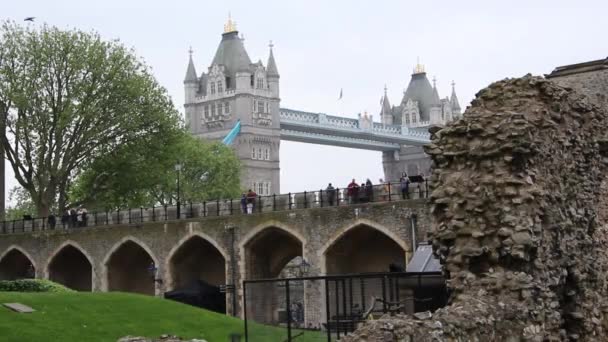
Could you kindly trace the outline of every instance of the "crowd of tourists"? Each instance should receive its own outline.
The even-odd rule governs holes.
[[[64,229],[80,227],[86,227],[88,219],[88,213],[87,209],[83,207],[75,208],[65,209],[61,217],[61,224]],[[54,229],[57,223],[57,219],[54,214],[50,214],[47,218],[47,222],[50,229]]]
[[[411,177],[404,172],[400,178],[398,184],[398,190],[394,188],[396,184],[390,184],[381,179],[376,187],[369,178],[364,183],[358,184],[354,178],[346,187],[346,197],[349,204],[372,202],[376,195],[376,201],[386,201],[391,191],[390,187],[393,187],[392,193],[400,192],[402,199],[410,199],[410,183],[417,183],[416,190],[420,199],[423,197],[426,190],[426,181],[423,175]],[[325,190],[327,198],[327,203],[331,206],[338,202],[339,194],[330,182]],[[375,187],[377,193],[375,194]]]

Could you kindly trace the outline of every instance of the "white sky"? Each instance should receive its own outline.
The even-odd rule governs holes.
[[[267,62],[269,40],[273,40],[275,56],[281,78],[281,106],[301,110],[356,117],[356,113],[368,110],[378,121],[379,101],[386,83],[391,104],[398,104],[417,58],[425,65],[429,79],[436,75],[440,97],[450,94],[450,82],[454,79],[462,109],[466,107],[476,92],[494,80],[527,74],[547,74],[556,66],[608,57],[608,47],[604,39],[608,30],[608,1],[513,0],[509,1],[357,1],[297,0],[257,1],[174,1],[107,0],[101,1],[67,0],[10,1],[0,0],[0,18],[20,21],[27,16],[37,16],[37,25],[43,22],[61,27],[97,31],[106,39],[119,39],[147,61],[160,83],[167,88],[177,107],[183,112],[183,80],[188,60],[187,47],[193,46],[197,74],[208,67],[216,50],[229,10],[245,40],[245,45],[252,60]],[[288,142],[281,142],[281,192],[318,189],[330,182],[344,187],[353,176],[361,181],[368,177],[375,182],[382,176],[381,154],[376,152]],[[341,105],[336,101],[341,87],[344,95]],[[7,190],[17,183],[9,175]]]

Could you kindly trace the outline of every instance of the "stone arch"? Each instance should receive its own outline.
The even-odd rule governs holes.
[[[77,243],[71,240],[64,242],[50,254],[45,270],[45,278],[63,285],[69,288],[79,291],[92,291],[95,277],[95,273],[93,267],[94,264],[93,259],[88,252]]]
[[[306,245],[306,240],[303,235],[291,227],[282,223],[275,221],[270,221],[255,227],[244,236],[239,245],[240,252],[245,261],[241,266],[241,271],[242,279],[252,279],[271,278],[276,277],[287,263],[294,258],[298,256],[305,257],[304,252]],[[271,246],[273,248],[263,248]],[[276,241],[282,241],[282,243]]]
[[[409,258],[411,251],[410,245],[385,226],[365,219],[361,219],[339,230],[319,251],[319,258],[321,262],[321,269],[324,274],[338,274],[372,272],[387,272],[389,263],[397,263],[404,267]]]
[[[277,221],[270,221],[255,227],[247,233],[239,244],[241,256],[241,279],[258,279],[279,277],[282,271],[291,260],[297,257],[303,257],[306,244],[304,237],[294,229]],[[249,288],[255,295],[248,298],[247,315],[257,322],[274,325],[284,322],[279,316],[280,311],[285,312],[290,304],[285,303],[284,288],[276,287],[279,285],[270,283],[260,286]],[[293,286],[292,301],[303,296],[304,288],[300,290],[299,295]],[[304,309],[307,301],[304,299]]]
[[[17,245],[10,245],[0,256],[0,280],[14,280],[28,278],[36,278],[37,266],[34,260],[26,250]]]
[[[226,284],[228,264],[228,256],[215,240],[203,233],[195,232],[184,237],[171,249],[165,261],[165,278],[168,290],[188,288],[201,281],[214,287],[208,289],[204,302],[198,303],[207,309],[224,313],[226,312],[226,295],[220,292],[219,286]]]
[[[148,270],[152,263],[156,267],[159,266],[158,260],[148,246],[137,238],[130,236],[126,236],[114,245],[106,255],[102,264],[103,270],[103,284],[102,288],[107,291],[116,291],[131,292],[152,295],[156,294],[156,285],[154,277]]]

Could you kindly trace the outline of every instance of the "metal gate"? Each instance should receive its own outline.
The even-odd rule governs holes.
[[[246,341],[334,341],[354,330],[366,320],[376,319],[385,314],[408,313],[432,311],[447,304],[447,294],[444,280],[440,273],[427,273],[395,272],[391,273],[357,274],[330,276],[253,280],[243,281],[245,326]]]

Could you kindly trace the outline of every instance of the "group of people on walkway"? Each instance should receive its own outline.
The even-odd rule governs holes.
[[[88,213],[87,209],[83,207],[79,207],[78,209],[74,208],[69,209],[65,209],[61,217],[61,224],[64,229],[80,227],[86,227],[88,219]],[[57,217],[52,213],[48,215],[47,220],[48,227],[51,229],[55,229],[57,222]]]
[[[87,209],[83,207],[75,208],[65,209],[61,217],[61,222],[64,229],[70,228],[83,227],[87,227],[88,217],[88,213]],[[54,229],[54,225],[55,217],[51,214],[48,219],[49,221],[49,226]],[[51,227],[51,218],[53,220],[53,224]]]
[[[240,201],[241,205],[241,209],[244,214],[251,214],[254,212],[256,203],[257,193],[251,189],[249,189],[247,193],[242,193],[241,199]]]
[[[376,196],[376,201],[386,201],[391,192],[390,189],[391,184],[380,179],[379,184],[375,195],[373,182],[368,178],[365,183],[358,184],[354,178],[347,186],[346,191],[346,197],[349,204],[373,202]],[[419,198],[423,198],[426,190],[426,178],[422,175],[414,176],[412,181],[405,171],[399,179],[398,187],[398,191],[395,187],[392,193],[397,194],[400,190],[402,199],[410,199],[410,183],[417,183],[417,189]],[[330,182],[325,190],[326,194],[326,200],[329,206],[339,203],[339,193]]]

